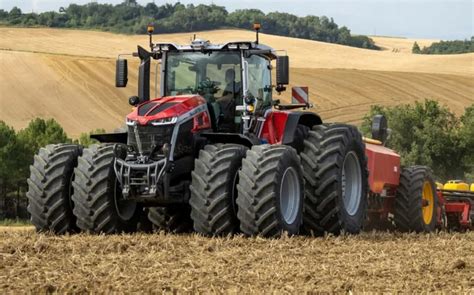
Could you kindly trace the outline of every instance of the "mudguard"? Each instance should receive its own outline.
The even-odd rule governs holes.
[[[271,144],[280,144],[291,145],[294,141],[294,136],[297,130],[297,126],[301,124],[310,128],[313,126],[322,124],[322,120],[317,114],[310,112],[297,112],[277,111],[273,111],[267,115],[262,131],[261,138]]]
[[[322,120],[319,115],[311,112],[290,112],[287,119],[282,139],[282,144],[289,145],[293,143],[297,127],[299,124],[309,127],[307,128],[312,128],[312,126],[322,124]]]

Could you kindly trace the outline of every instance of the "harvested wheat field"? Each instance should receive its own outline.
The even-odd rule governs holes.
[[[18,129],[23,128],[35,117],[56,118],[70,136],[76,137],[80,134],[100,127],[110,131],[122,125],[125,116],[130,110],[127,98],[136,93],[137,63],[131,63],[129,87],[125,89],[114,88],[114,74],[115,58],[118,54],[135,51],[137,43],[147,47],[147,36],[130,36],[90,31],[49,29],[0,28],[0,119]],[[435,99],[448,106],[458,114],[462,114],[465,107],[474,103],[474,54],[446,55],[412,55],[408,49],[415,40],[408,39],[376,37],[375,41],[387,50],[376,51],[306,40],[262,34],[261,41],[277,49],[287,49],[290,58],[292,86],[310,86],[310,99],[315,106],[314,110],[323,116],[323,120],[360,123],[364,115],[373,104],[392,105],[426,99]],[[219,30],[197,33],[198,37],[209,39],[213,42],[222,42],[230,40],[254,40],[254,33],[242,30]],[[156,35],[155,41],[165,42],[188,43],[193,33]],[[290,90],[281,96],[282,101],[289,101]],[[422,45],[428,45],[435,40],[416,40]]]
[[[300,237],[273,239],[235,237],[223,238],[207,238],[195,235],[138,234],[134,235],[101,236],[81,235],[59,237],[37,234],[32,231],[0,231],[0,290],[11,292],[123,292],[207,292],[283,293],[299,293],[308,291],[341,292],[375,291],[380,292],[431,292],[436,291],[469,293],[474,291],[474,233],[458,234],[443,233],[420,235],[409,234],[367,233],[357,236],[313,238]]]

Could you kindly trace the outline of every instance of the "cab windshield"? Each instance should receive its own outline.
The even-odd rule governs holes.
[[[241,61],[240,52],[215,52],[206,53],[196,52],[171,52],[167,54],[166,67],[166,71],[165,92],[166,96],[170,96],[186,94],[198,94],[204,97],[209,102],[213,102],[221,99],[242,97]]]

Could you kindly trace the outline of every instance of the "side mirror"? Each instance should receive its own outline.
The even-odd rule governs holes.
[[[372,121],[371,132],[372,130],[372,138],[380,141],[384,144],[387,139],[389,134],[389,131],[386,117],[383,115],[378,114],[380,115],[375,115]]]
[[[127,60],[125,59],[117,59],[116,62],[116,79],[115,86],[118,87],[126,87],[128,80],[128,67]]]
[[[277,66],[276,73],[276,84],[279,85],[288,85],[289,83],[289,57],[287,56],[279,56],[277,57],[276,66]]]

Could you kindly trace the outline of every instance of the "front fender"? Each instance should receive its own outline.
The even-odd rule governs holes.
[[[272,111],[266,118],[261,136],[266,141],[271,144],[280,144],[291,145],[294,141],[294,136],[297,130],[297,125],[303,125],[309,128],[313,126],[322,124],[322,120],[317,114],[310,112],[294,112],[276,111]]]
[[[282,144],[291,145],[294,141],[294,136],[296,132],[298,125],[302,125],[306,126],[311,129],[313,126],[322,124],[322,120],[319,115],[311,112],[291,112],[288,117],[282,138]]]

